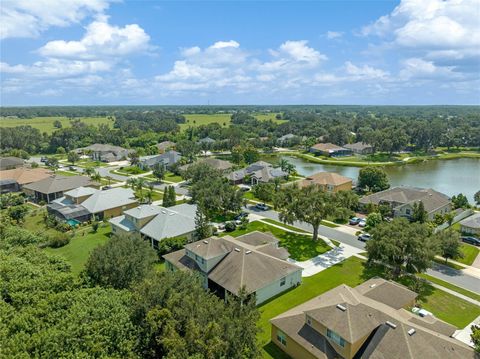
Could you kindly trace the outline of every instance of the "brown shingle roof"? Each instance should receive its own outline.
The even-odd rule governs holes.
[[[329,185],[338,186],[347,183],[352,183],[352,179],[343,176],[336,173],[328,172],[321,172],[313,174],[307,177],[299,183],[299,187],[305,187],[311,185],[319,185],[324,186]]]
[[[214,258],[228,253],[232,250],[233,245],[222,238],[216,237],[215,236],[199,241],[195,242],[185,245],[185,248],[189,250],[195,254],[203,258],[208,259]]]
[[[20,185],[23,185],[39,181],[46,178],[51,176],[52,172],[46,169],[42,168],[28,168],[22,167],[20,168],[2,171],[0,173],[0,180],[8,179],[12,179]]]
[[[378,328],[389,322],[395,324],[395,328],[388,326],[384,335],[380,337],[378,342],[369,342],[368,338],[365,343],[371,358],[393,359],[414,358],[475,358],[473,350],[461,342],[451,338],[435,329],[442,328],[435,318],[423,319],[403,309],[396,309],[361,294],[360,291],[365,291],[365,286],[360,286],[359,290],[341,285],[272,319],[271,323],[302,345],[306,350],[311,351],[311,343],[298,341],[298,335],[301,323],[296,323],[295,318],[307,314],[312,318],[343,337],[346,341],[352,343],[368,337]],[[412,336],[408,332],[412,329],[416,330]],[[385,291],[394,288],[385,286]],[[377,279],[378,283],[385,280]]]
[[[387,305],[393,308],[398,309],[403,308],[408,305],[417,298],[418,294],[395,282],[387,281],[381,278],[373,278],[365,282],[355,288],[358,292],[367,297]]]

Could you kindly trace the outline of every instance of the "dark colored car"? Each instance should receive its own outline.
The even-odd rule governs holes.
[[[461,237],[461,240],[466,243],[477,246],[480,246],[480,239],[476,238],[477,237],[468,236],[465,236]]]
[[[104,186],[103,185],[102,190],[107,190],[112,189],[112,187],[108,185]]]
[[[361,219],[357,217],[353,217],[349,220],[349,224],[352,225],[357,225],[360,221]]]
[[[240,220],[244,218],[244,217],[248,217],[248,213],[246,212],[241,212],[241,213],[237,215],[234,219],[236,220]]]
[[[361,241],[366,242],[371,239],[371,235],[367,233],[364,233],[358,236],[358,240]]]

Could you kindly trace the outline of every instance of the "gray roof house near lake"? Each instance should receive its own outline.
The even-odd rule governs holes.
[[[223,299],[228,300],[228,296],[237,296],[242,288],[246,289],[247,294],[255,296],[256,304],[262,303],[276,295],[300,284],[302,268],[285,260],[290,256],[285,248],[279,247],[279,240],[269,233],[253,232],[242,236],[234,238],[230,236],[218,237],[212,237],[185,245],[184,249],[164,255],[167,269],[172,270],[193,270],[200,274],[204,287],[209,289]]]
[[[460,223],[461,231],[465,233],[472,234],[480,235],[480,213],[478,212],[468,217],[459,222]]]
[[[433,220],[436,213],[443,214],[450,212],[452,208],[450,198],[446,195],[432,189],[428,189],[409,187],[395,187],[363,197],[359,201],[360,205],[364,207],[370,203],[378,205],[383,204],[388,204],[392,209],[394,217],[403,217],[410,218],[413,213],[413,207],[415,203],[422,202],[430,220]]]
[[[112,227],[112,233],[130,233],[137,232],[141,234],[143,238],[147,239],[151,242],[152,247],[156,248],[162,239],[183,236],[190,238],[195,229],[195,219],[197,206],[185,203],[167,208],[153,205],[143,205],[127,210],[120,216],[113,218],[109,221]]]
[[[362,142],[355,142],[357,143],[343,145],[345,146],[342,146],[354,152],[353,153],[364,155],[373,153],[373,148],[372,146]]]
[[[244,183],[246,178],[250,178],[250,182],[252,185],[256,184],[260,182],[268,182],[273,180],[276,178],[283,178],[289,175],[285,172],[278,168],[274,168],[272,164],[262,161],[258,161],[251,164],[245,168],[232,172],[226,176],[232,184],[237,184]]]

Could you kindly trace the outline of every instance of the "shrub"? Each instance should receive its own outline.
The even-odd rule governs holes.
[[[158,249],[159,255],[161,255],[176,251],[182,249],[183,247],[188,241],[187,237],[183,236],[182,237],[178,237],[166,238],[160,241],[158,245]]]
[[[234,222],[230,221],[225,224],[225,231],[227,232],[231,232],[235,230],[236,228],[236,224]]]
[[[49,241],[48,243],[48,247],[54,248],[58,248],[62,247],[66,245],[70,242],[70,236],[69,236],[65,234],[61,234],[57,236],[56,236]]]

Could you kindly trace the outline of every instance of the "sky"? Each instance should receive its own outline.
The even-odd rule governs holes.
[[[2,0],[0,8],[0,105],[5,106],[30,105],[156,105],[319,104],[410,105],[433,104],[480,104],[480,0],[321,1],[212,1]]]

